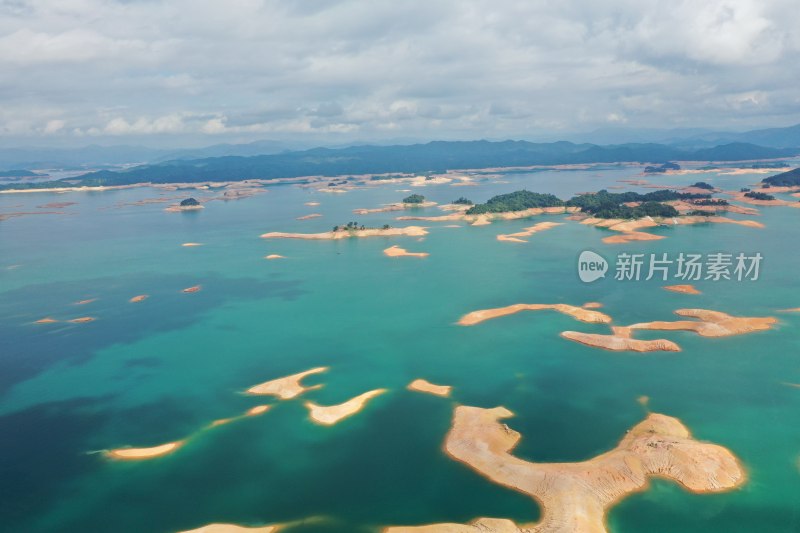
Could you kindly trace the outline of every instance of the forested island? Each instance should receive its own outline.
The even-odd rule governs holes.
[[[766,178],[762,182],[763,186],[767,186],[794,187],[800,186],[800,167],[792,170]]]
[[[583,212],[598,218],[621,218],[630,219],[648,216],[657,217],[676,217],[680,213],[672,206],[665,203],[671,201],[687,201],[701,205],[727,205],[727,201],[712,199],[710,194],[686,193],[665,189],[642,194],[635,192],[611,193],[605,190],[577,195],[569,200],[565,201],[551,194],[544,194],[523,190],[491,197],[486,203],[474,205],[465,213],[469,215],[518,211],[534,208],[567,207],[577,207]]]

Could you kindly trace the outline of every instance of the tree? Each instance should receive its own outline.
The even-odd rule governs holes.
[[[420,204],[424,202],[426,198],[422,195],[416,194],[412,194],[402,200],[403,203],[410,204]]]

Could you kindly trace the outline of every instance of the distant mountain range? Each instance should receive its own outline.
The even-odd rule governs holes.
[[[543,165],[632,162],[643,163],[662,163],[673,160],[716,161],[720,162],[779,158],[797,155],[800,150],[792,148],[772,148],[743,143],[734,143],[693,150],[658,144],[630,144],[603,146],[565,142],[547,143],[532,143],[524,141],[489,142],[485,141],[451,142],[438,141],[425,144],[387,146],[358,146],[338,149],[318,148],[302,151],[246,157],[233,156],[169,161],[138,166],[123,170],[101,170],[65,180],[28,184],[32,187],[123,185],[148,182],[163,183],[289,178],[318,175],[329,176],[393,173],[438,173],[450,170]]]

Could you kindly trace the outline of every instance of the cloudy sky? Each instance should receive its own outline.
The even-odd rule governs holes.
[[[261,139],[303,139],[330,143],[386,139],[556,138],[604,127],[701,127],[738,130],[800,123],[800,66],[796,0],[401,0],[0,0],[0,146],[61,144],[130,143],[178,146]]]

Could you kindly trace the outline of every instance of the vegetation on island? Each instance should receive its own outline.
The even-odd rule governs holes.
[[[540,208],[565,206],[565,204],[561,199],[551,194],[546,194],[536,193],[524,190],[491,197],[485,204],[475,204],[465,212],[470,215],[476,214],[508,212],[511,211],[520,211],[533,208]]]
[[[682,168],[678,164],[671,162],[667,162],[659,166],[646,166],[643,172],[647,174],[654,173],[664,173],[670,170],[679,170]]]
[[[744,196],[755,200],[768,201],[775,200],[775,197],[766,193],[750,191],[745,193]]]
[[[462,196],[452,202],[453,204],[460,205],[474,205],[473,201],[470,200]]]
[[[181,201],[180,204],[181,207],[188,207],[199,206],[200,202],[194,198],[190,197]]]
[[[361,231],[369,229],[377,229],[379,228],[374,228],[363,225],[359,225],[358,222],[352,221],[346,224],[342,225],[337,225],[332,228],[332,232],[344,232]],[[389,224],[385,224],[379,229],[386,230],[392,229]]]
[[[726,199],[708,198],[706,199],[700,199],[692,200],[692,204],[700,206],[726,206],[730,204]]]
[[[714,216],[715,213],[707,210],[692,210],[687,213],[687,216],[700,216],[707,217]]]
[[[708,190],[714,190],[714,186],[706,182],[699,181],[699,182],[694,183],[691,187]]]
[[[402,203],[409,204],[422,204],[425,200],[425,196],[418,194],[411,194],[402,200]]]
[[[800,168],[796,168],[796,169],[775,175],[762,180],[762,185],[765,186],[767,185],[783,187],[791,187],[800,186]]]

